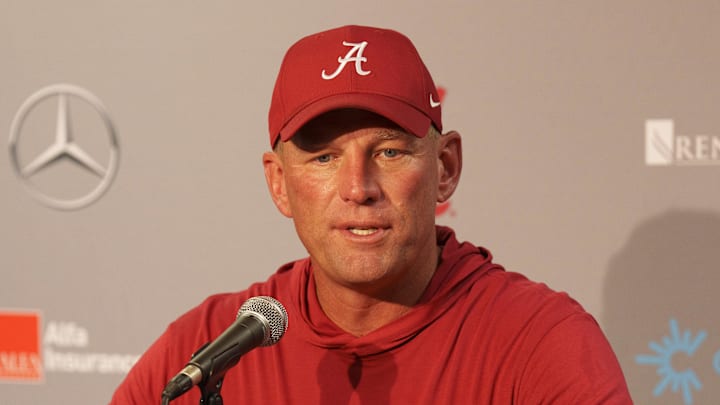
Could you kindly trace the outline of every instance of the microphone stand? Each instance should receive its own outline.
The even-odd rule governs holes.
[[[205,383],[198,386],[201,391],[200,405],[223,405],[223,400],[220,393],[222,386],[225,373],[219,373],[221,374],[211,375]]]

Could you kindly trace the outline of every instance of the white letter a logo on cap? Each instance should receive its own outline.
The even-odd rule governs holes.
[[[367,61],[367,58],[363,57],[363,52],[368,43],[366,40],[360,43],[351,43],[343,41],[343,45],[352,47],[344,57],[338,57],[338,61],[340,64],[333,74],[328,75],[323,68],[321,75],[324,80],[331,80],[338,76],[344,68],[349,62],[354,61],[356,73],[363,76],[372,72],[366,71],[362,69],[361,63]]]

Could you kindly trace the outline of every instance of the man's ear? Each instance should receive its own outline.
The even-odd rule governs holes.
[[[285,216],[290,218],[292,217],[292,213],[288,199],[283,167],[283,162],[281,157],[275,152],[267,152],[263,154],[263,163],[266,180],[271,196],[278,210]]]
[[[438,149],[438,172],[439,178],[437,202],[442,202],[446,201],[451,197],[458,185],[462,169],[462,152],[461,137],[459,133],[455,131],[451,131],[443,135],[440,135]]]

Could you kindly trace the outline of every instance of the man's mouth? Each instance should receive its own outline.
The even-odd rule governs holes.
[[[378,228],[349,228],[348,231],[355,235],[362,236],[367,236],[372,234],[378,231]]]

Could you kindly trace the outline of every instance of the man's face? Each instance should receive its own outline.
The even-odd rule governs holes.
[[[409,134],[385,118],[362,110],[339,110],[320,116],[303,127],[291,140],[282,145],[279,153],[267,153],[264,158],[266,175],[273,198],[281,212],[294,220],[297,233],[310,255],[316,275],[328,282],[355,289],[386,290],[413,281],[414,273],[433,272],[437,262],[434,212],[437,202],[447,199],[454,189],[454,183],[449,193],[440,184],[446,180],[444,137],[430,136],[419,138]],[[459,155],[459,135],[456,147]]]

